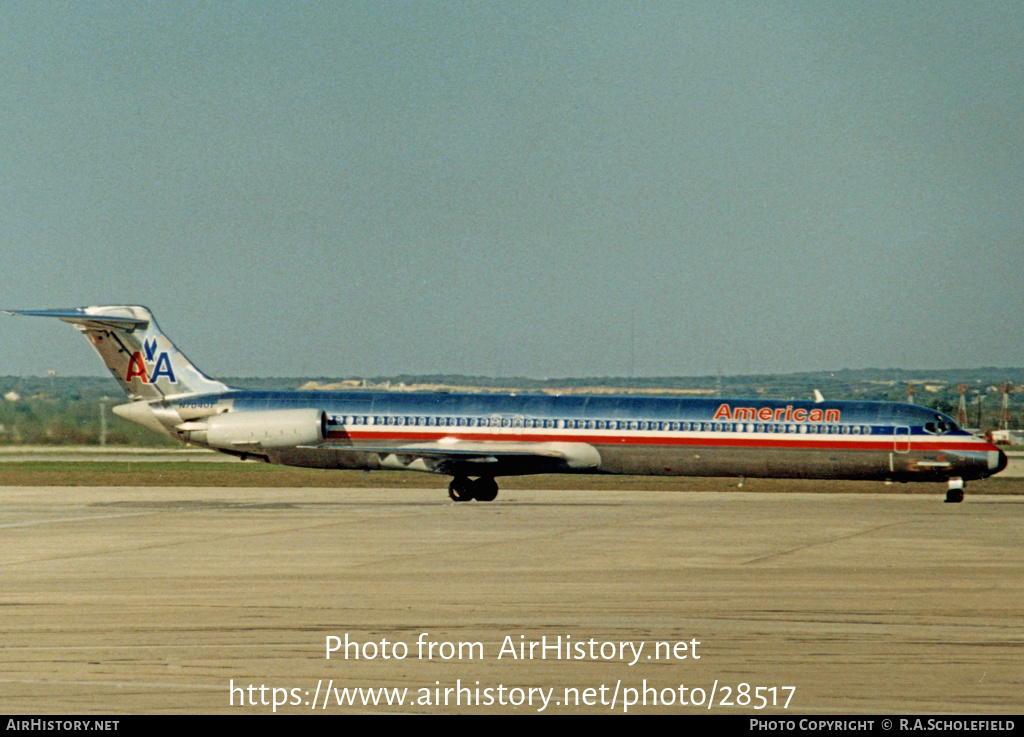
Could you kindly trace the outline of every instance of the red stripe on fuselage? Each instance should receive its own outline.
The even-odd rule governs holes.
[[[564,443],[585,443],[596,446],[618,445],[666,447],[671,446],[843,450],[871,450],[892,451],[896,442],[902,446],[909,441],[909,448],[902,447],[898,450],[972,451],[979,452],[995,449],[982,441],[963,440],[944,442],[939,438],[927,438],[920,436],[870,436],[834,438],[830,436],[794,438],[750,438],[739,435],[727,437],[603,435],[561,434],[555,435],[507,432],[499,433],[431,432],[404,432],[390,429],[376,431],[360,430],[344,432],[331,431],[327,439],[361,441],[434,442],[441,440],[473,442]]]

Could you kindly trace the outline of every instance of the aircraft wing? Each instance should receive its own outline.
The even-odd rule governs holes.
[[[581,471],[599,468],[601,456],[594,447],[585,443],[565,443],[555,442],[535,443],[513,442],[440,442],[397,445],[344,445],[329,443],[298,447],[304,450],[341,453],[376,454],[382,467],[421,470],[453,475],[479,476],[516,475],[570,470]]]

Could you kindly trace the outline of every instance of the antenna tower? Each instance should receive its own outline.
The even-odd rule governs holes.
[[[1000,417],[1000,428],[1004,430],[1009,430],[1009,421],[1008,400],[1009,394],[1013,391],[1014,387],[1012,383],[1006,382],[1001,385],[1002,397],[1002,401]]]
[[[957,414],[957,423],[962,427],[966,427],[967,423],[967,412],[965,396],[966,394],[967,388],[966,384],[961,383],[956,386],[959,393],[959,402]]]

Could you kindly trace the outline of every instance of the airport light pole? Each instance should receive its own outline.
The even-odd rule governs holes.
[[[103,396],[100,401],[99,405],[100,421],[100,445],[105,447],[107,442],[107,430],[106,405],[110,398],[107,396]]]

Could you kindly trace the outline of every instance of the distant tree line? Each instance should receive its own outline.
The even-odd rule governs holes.
[[[618,392],[659,390],[685,395],[811,399],[816,389],[828,399],[874,401],[908,401],[908,385],[913,384],[913,402],[956,416],[960,399],[958,385],[966,385],[967,426],[985,430],[999,427],[1002,409],[1001,385],[1008,382],[1016,388],[1008,397],[1010,429],[1024,429],[1024,368],[982,368],[961,370],[911,371],[896,369],[868,369],[777,375],[625,378],[605,377],[542,379],[446,375],[375,377],[359,380],[370,387],[426,385],[477,387],[486,390],[544,391],[602,389]],[[103,441],[111,445],[176,446],[177,442],[115,416],[109,407],[128,401],[111,379],[103,377],[6,377],[0,377],[0,444],[68,444],[97,445]],[[228,385],[251,389],[296,389],[312,381],[321,385],[337,383],[352,377],[277,378],[227,378]]]

